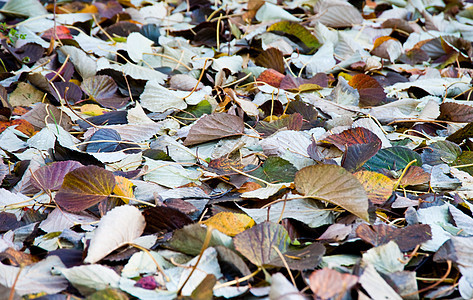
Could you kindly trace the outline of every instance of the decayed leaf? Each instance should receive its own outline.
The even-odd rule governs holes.
[[[441,114],[439,119],[444,120],[455,122],[473,122],[473,107],[469,105],[461,104],[453,102],[445,102],[440,105]]]
[[[100,260],[107,255],[118,248],[134,241],[136,238],[140,237],[144,230],[145,226],[145,219],[139,210],[133,206],[124,205],[115,208],[109,211],[99,222],[98,227],[95,231],[90,243],[84,262],[92,264]]]
[[[184,143],[185,146],[194,145],[225,137],[240,135],[244,129],[244,125],[243,121],[240,117],[222,113],[213,114],[205,116],[200,119],[192,126]]]
[[[328,268],[324,268],[324,269],[313,271],[309,277],[309,286],[310,288],[318,298],[324,299],[328,299],[338,296],[336,295],[342,296],[352,288],[358,281],[358,276],[347,274],[343,274],[337,271]]]
[[[274,248],[278,249],[280,253],[286,252],[290,242],[289,236],[286,230],[281,225],[273,223],[266,222],[257,225],[235,236],[233,240],[236,249],[249,260],[254,264],[258,266],[263,266],[271,262],[271,261],[279,256],[278,252]]]
[[[341,167],[334,165],[317,165],[306,167],[297,172],[294,181],[297,191],[308,197],[329,202],[340,206],[359,217],[367,221],[369,220],[368,210],[369,206],[369,200],[364,188],[354,176]]]
[[[104,99],[112,97],[118,89],[117,85],[111,76],[105,75],[99,75],[97,76],[89,77],[84,80],[81,85],[81,89],[88,95],[93,99]]]
[[[369,130],[365,128],[361,127],[357,127],[353,128],[350,128],[338,134],[333,134],[328,136],[321,141],[324,142],[331,143],[341,150],[345,152],[346,147],[351,145],[373,143],[371,142],[379,143],[381,146],[381,141],[376,134]]]
[[[237,214],[229,212],[221,212],[203,222],[202,223],[208,226],[216,229],[225,234],[229,236],[234,236],[238,234],[255,225],[255,222],[251,218],[246,215],[242,214]]]
[[[96,166],[84,166],[76,169],[68,173],[65,177],[61,187],[55,197],[55,200],[57,204],[67,210],[75,212],[84,210],[94,205],[103,200],[107,199],[112,192],[115,185],[115,177],[111,172]]]
[[[376,172],[368,171],[360,171],[353,174],[361,183],[365,189],[368,197],[370,201],[374,204],[383,204],[392,195],[395,183],[396,182],[382,174]]]

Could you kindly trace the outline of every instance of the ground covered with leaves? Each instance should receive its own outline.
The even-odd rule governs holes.
[[[205,299],[220,298],[255,299],[473,299],[473,109],[472,100],[473,6],[467,0],[389,0],[385,1],[301,0],[284,1],[188,0],[49,1],[9,0],[2,7],[0,63],[0,208],[0,299]]]

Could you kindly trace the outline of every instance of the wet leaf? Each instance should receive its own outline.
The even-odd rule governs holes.
[[[66,174],[61,187],[55,197],[56,203],[63,208],[70,211],[76,212],[84,210],[108,198],[112,192],[115,185],[115,178],[111,172],[96,166],[87,166],[78,168]]]
[[[294,181],[297,191],[307,197],[313,198],[331,203],[340,206],[348,211],[361,218],[368,221],[369,217],[368,213],[369,203],[368,197],[364,188],[356,178],[343,168],[335,165],[317,165],[306,167],[297,172]]]

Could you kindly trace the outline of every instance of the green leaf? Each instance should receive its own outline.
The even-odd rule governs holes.
[[[423,163],[431,165],[436,165],[445,163],[450,164],[456,160],[460,156],[462,152],[461,148],[457,144],[447,141],[439,141],[434,143],[433,143],[424,149],[421,155]]]
[[[316,49],[318,49],[321,45],[316,37],[304,26],[294,22],[288,21],[283,21],[273,24],[266,30],[284,34],[288,36],[297,43],[309,54],[314,53]]]
[[[212,112],[212,107],[208,101],[207,100],[203,100],[196,105],[188,106],[188,108],[176,114],[175,117],[187,125],[191,123],[202,116],[206,114],[211,114]]]
[[[403,169],[412,161],[415,160],[417,161],[412,165],[422,166],[422,160],[420,155],[413,151],[407,148],[398,146],[396,147],[392,147],[379,150],[378,153],[371,158],[365,163],[363,167],[369,170],[373,171],[377,171],[380,169],[395,170],[395,171]]]
[[[268,157],[261,167],[252,172],[250,174],[271,183],[292,182],[297,171],[297,169],[288,161],[279,157]]]

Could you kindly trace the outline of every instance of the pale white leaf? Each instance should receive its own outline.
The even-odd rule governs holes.
[[[95,264],[91,265],[83,265],[70,268],[67,269],[65,268],[59,270],[66,279],[76,288],[83,294],[86,295],[90,294],[98,290],[101,290],[109,288],[118,288],[119,286],[120,276],[113,270],[107,267],[100,265]]]
[[[116,207],[108,212],[100,221],[96,230],[95,230],[89,246],[87,256],[84,260],[85,263],[94,263],[100,260],[113,251],[118,248],[129,243],[131,243],[142,234],[145,227],[145,220],[139,209],[133,206],[126,205]]]
[[[63,268],[64,265],[58,256],[48,256],[47,258],[37,263],[23,267],[23,268],[6,265],[0,263],[0,284],[7,287],[12,288],[14,285],[15,292],[22,296],[28,294],[40,293],[43,292],[47,294],[56,294],[67,288],[68,284],[66,280],[61,276],[52,275],[50,271],[54,268]]]
[[[148,117],[141,106],[137,101],[134,107],[128,110],[127,114],[127,118],[128,124],[138,125],[139,124],[154,124],[155,122]]]
[[[122,277],[121,279],[120,277],[119,288],[122,290],[136,297],[141,300],[157,300],[155,299],[164,300],[171,300],[176,299],[177,295],[176,291],[170,291],[158,289],[150,290],[135,286],[136,281]]]
[[[70,228],[75,225],[82,224],[86,224],[91,223],[97,221],[97,218],[85,213],[76,214],[70,213],[56,208],[51,212],[49,213],[47,218],[41,222],[39,228],[48,233],[53,232],[60,232],[66,229]]]
[[[153,52],[151,47],[154,42],[145,37],[141,34],[137,32],[131,32],[127,38],[126,47],[127,45],[127,50],[128,54],[132,60],[136,63],[143,59],[143,53],[151,53]]]
[[[386,244],[381,245],[370,249],[363,254],[363,258],[362,260],[364,263],[373,265],[377,271],[384,274],[388,274],[396,272],[403,271],[405,264],[401,262],[404,258],[403,254],[400,250],[398,245],[393,241],[391,241]]]
[[[251,191],[242,193],[241,196],[243,198],[250,198],[267,199],[271,196],[277,193],[278,191],[291,185],[291,183],[280,183],[276,184],[271,184],[261,188]]]
[[[36,0],[12,0],[6,1],[7,3],[1,8],[0,12],[5,13],[12,14],[18,17],[35,17],[47,14],[48,13],[44,6],[42,5],[40,1]]]
[[[299,290],[281,273],[276,273],[271,276],[272,281],[269,295],[269,299],[272,300],[281,299],[302,300],[307,299],[303,295],[299,293]]]
[[[150,148],[153,149],[162,150],[169,154],[172,159],[177,162],[188,162],[192,163],[196,162],[197,157],[195,151],[188,148],[171,137],[167,135],[165,135],[158,138],[157,140],[150,144]]]
[[[212,61],[212,69],[219,71],[223,69],[227,69],[233,74],[237,73],[237,72],[241,71],[243,62],[243,57],[241,56],[223,56],[219,58]]]
[[[268,2],[265,2],[257,12],[255,17],[256,19],[257,20],[261,22],[275,20],[284,20],[296,22],[300,22],[302,20],[298,18],[297,18],[279,6],[276,5]]]
[[[143,92],[140,97],[140,101],[142,106],[147,109],[153,112],[163,112],[167,110],[174,109],[183,109],[187,108],[187,104],[183,99],[190,93],[185,91],[172,91],[162,86],[156,81],[148,81]]]
[[[330,224],[334,222],[336,215],[337,214],[323,207],[319,207],[316,202],[309,199],[293,199],[295,200],[288,199],[285,204],[283,200],[274,204],[269,209],[252,209],[241,207],[240,208],[258,224],[267,221],[276,222],[281,218],[292,218],[302,222],[313,228],[319,227],[323,225]]]
[[[81,31],[78,35],[73,38],[85,52],[89,53],[93,53],[98,56],[102,56],[111,59],[115,58],[115,52],[121,48],[116,45],[113,45],[114,42],[106,42],[100,39],[92,37],[85,33]]]
[[[376,270],[373,265],[367,265],[364,270],[363,274],[359,277],[359,282],[369,295],[373,299],[381,299],[398,300],[402,300],[401,296],[398,295],[389,284],[386,283],[386,282]]]
[[[217,252],[215,248],[209,247],[203,253],[194,271],[185,285],[182,289],[182,295],[187,296],[191,295],[192,291],[197,287],[208,274],[213,274],[216,278],[220,278],[222,275],[217,258]],[[191,272],[192,267],[197,263],[199,257],[195,257],[183,266],[187,266],[187,268],[178,267],[167,270],[166,274],[170,277],[170,281],[166,283],[166,288],[171,291],[175,291],[182,287]]]
[[[144,175],[144,180],[151,181],[170,188],[175,188],[189,183],[194,182],[200,177],[200,172],[192,170],[185,169],[182,165],[175,163],[167,161],[160,161],[146,158],[145,165],[149,168],[148,173]]]
[[[77,71],[83,79],[94,76],[96,73],[96,62],[90,57],[82,50],[73,46],[69,46],[65,45],[59,49],[65,56],[69,55],[71,63],[72,63]]]
[[[132,255],[132,256],[122,270],[121,275],[124,277],[131,278],[140,276],[142,274],[151,275],[157,272],[157,268],[156,264],[152,258],[164,269],[166,269],[175,266],[169,262],[162,257],[158,252],[152,251],[148,253],[142,251]]]

